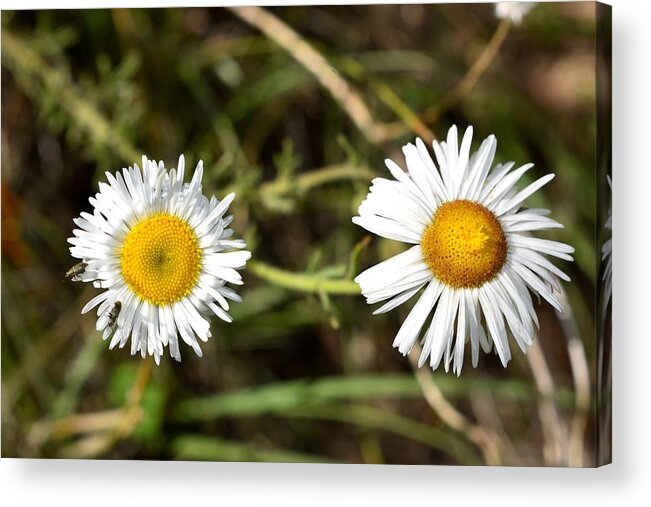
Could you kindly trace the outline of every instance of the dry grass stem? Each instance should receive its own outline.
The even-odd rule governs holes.
[[[524,464],[508,434],[508,430],[505,428],[496,399],[490,391],[483,392],[470,392],[469,399],[471,404],[472,410],[478,425],[488,430],[495,435],[500,444],[500,450],[503,464],[512,465],[517,465]]]
[[[590,377],[585,349],[579,333],[578,327],[566,292],[563,288],[559,296],[559,301],[563,308],[564,312],[557,312],[557,316],[561,325],[567,343],[567,347],[573,379],[575,395],[575,406],[570,428],[568,464],[573,467],[582,467],[584,463],[584,448],[585,432],[590,401]]]
[[[555,390],[554,382],[544,356],[538,337],[534,337],[533,343],[527,351],[526,357],[531,369],[540,398],[538,410],[542,426],[545,443],[543,450],[543,458],[546,465],[559,466],[564,463],[564,451],[566,439],[558,411],[553,398]]]
[[[140,405],[151,374],[153,361],[149,357],[141,361],[134,383],[122,408],[86,414],[75,414],[57,421],[36,423],[29,434],[34,445],[38,446],[51,439],[60,439],[79,434],[90,434],[61,449],[61,455],[71,458],[92,458],[102,455],[120,440],[130,435],[144,414]]]
[[[425,110],[422,115],[422,120],[429,124],[435,124],[444,112],[458,103],[472,91],[478,81],[490,66],[497,55],[509,31],[510,25],[510,21],[505,19],[500,22],[496,30],[488,43],[477,59],[472,65],[462,79],[439,103],[432,107]]]
[[[480,449],[487,465],[501,465],[500,444],[498,437],[488,430],[471,422],[448,401],[433,380],[430,369],[418,367],[418,358],[422,350],[419,344],[415,344],[409,356],[410,362],[416,378],[420,386],[426,401],[443,422],[453,429],[463,434]]]
[[[328,92],[355,124],[363,135],[371,142],[380,142],[386,138],[385,129],[383,125],[376,122],[361,96],[359,92],[338,74],[324,57],[318,52],[295,31],[281,20],[263,8],[251,6],[230,7],[231,11],[243,20],[260,31],[284,49],[297,61],[307,69]]]

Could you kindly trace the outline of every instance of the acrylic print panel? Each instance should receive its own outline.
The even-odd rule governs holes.
[[[610,7],[588,2],[570,3],[397,5],[22,11],[2,12],[2,453],[4,457],[541,466],[594,466],[610,462],[610,321],[612,266],[610,194]]]

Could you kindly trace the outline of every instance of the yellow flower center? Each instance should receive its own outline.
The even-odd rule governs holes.
[[[138,297],[156,305],[163,306],[178,301],[188,294],[196,283],[200,269],[201,253],[196,235],[187,223],[175,216],[167,214],[157,214],[143,220],[136,224],[127,235],[121,248],[120,257],[122,275],[128,285]]]
[[[455,288],[478,287],[490,280],[500,271],[507,257],[507,241],[501,226],[495,215],[484,206],[468,200],[457,200],[444,203],[436,210],[432,221],[423,234],[420,245],[425,260],[436,278],[446,284]]]

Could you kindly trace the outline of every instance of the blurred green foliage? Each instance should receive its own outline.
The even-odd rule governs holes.
[[[149,382],[143,394],[141,404],[143,411],[143,416],[132,434],[133,439],[150,449],[154,449],[162,444],[160,441],[163,437],[162,430],[164,416],[165,398],[166,394],[159,384]],[[127,403],[127,394],[135,381],[137,372],[137,365],[134,363],[119,364],[112,372],[108,384],[108,400],[112,406],[121,406]]]

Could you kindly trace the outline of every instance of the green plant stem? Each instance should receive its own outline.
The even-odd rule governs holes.
[[[473,448],[454,434],[438,428],[433,427],[388,411],[365,405],[356,404],[354,405],[337,405],[317,407],[297,408],[291,409],[284,413],[282,417],[330,420],[355,425],[376,430],[385,431],[420,443],[439,450],[453,457],[461,463],[468,464],[481,464]]]
[[[200,435],[186,434],[173,439],[171,446],[175,459],[188,460],[227,461],[241,461],[307,463],[318,463],[331,462],[327,457],[297,452],[290,450],[248,442],[242,442]]]
[[[262,185],[259,190],[261,196],[266,197],[286,194],[294,190],[303,193],[321,185],[341,180],[371,180],[375,175],[372,171],[366,168],[347,164],[338,164],[329,166],[302,174],[290,180],[286,179],[279,179]]]
[[[396,374],[376,375],[349,375],[325,377],[309,381],[305,380],[283,381],[256,387],[245,387],[211,396],[186,399],[176,405],[173,411],[173,418],[179,422],[204,421],[224,417],[257,416],[274,413],[283,413],[289,409],[305,405],[314,406],[349,401],[372,399],[419,399],[422,395],[421,387],[413,375]],[[498,380],[485,376],[469,378],[452,378],[443,374],[432,374],[432,380],[446,397],[453,399],[463,398],[472,392],[480,394],[489,393],[500,399],[508,400],[530,404],[536,402],[535,388],[523,381],[502,379]],[[564,409],[572,408],[574,403],[573,393],[560,387],[553,396]]]
[[[360,291],[359,287],[355,282],[345,279],[335,279],[325,278],[318,275],[301,273],[295,273],[283,270],[269,265],[263,262],[255,260],[252,260],[247,263],[247,270],[251,273],[269,283],[292,290],[310,293],[326,293],[330,295],[360,295]]]

